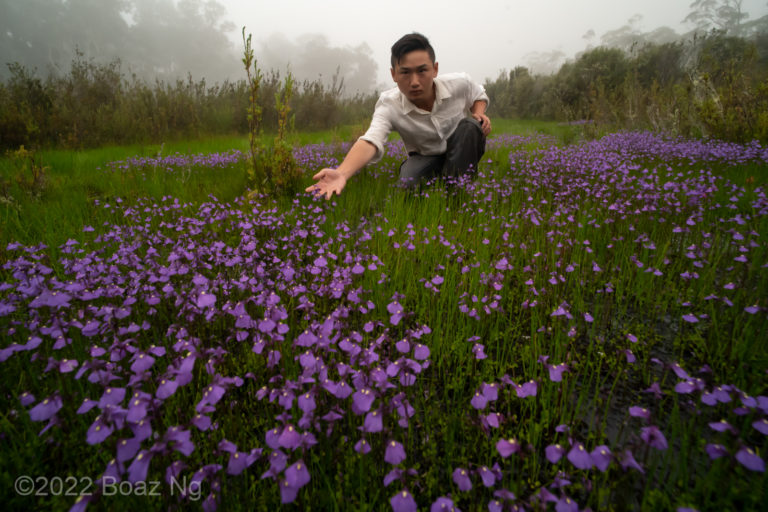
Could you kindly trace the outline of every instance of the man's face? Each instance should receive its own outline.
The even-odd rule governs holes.
[[[438,63],[432,63],[427,50],[415,50],[404,55],[395,69],[391,69],[393,79],[397,84],[399,89],[412,103],[421,108],[427,107],[431,108],[434,99],[433,80],[437,75],[438,69]]]

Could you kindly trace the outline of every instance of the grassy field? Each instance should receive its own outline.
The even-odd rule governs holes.
[[[247,139],[228,138],[153,146],[18,154],[0,161],[2,231],[0,235],[0,370],[0,487],[7,509],[60,509],[349,510],[764,510],[767,501],[768,367],[768,251],[768,150],[760,146],[678,139],[648,132],[595,133],[592,126],[494,120],[494,132],[475,180],[425,185],[415,193],[398,187],[396,176],[403,146],[393,138],[383,161],[352,179],[342,195],[328,202],[303,194],[291,198],[245,197]],[[359,126],[296,136],[295,156],[308,175],[337,162]]]

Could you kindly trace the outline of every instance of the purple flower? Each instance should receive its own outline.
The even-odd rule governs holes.
[[[215,405],[223,396],[225,392],[225,388],[217,384],[212,384],[203,392],[203,397],[196,406],[196,412],[203,412],[204,408],[208,405]]]
[[[765,472],[765,463],[750,447],[742,447],[735,455],[736,460],[749,470],[757,472]]]
[[[460,509],[456,508],[453,502],[450,498],[444,497],[440,497],[430,506],[430,512],[461,512]]]
[[[493,412],[484,417],[484,419],[488,426],[495,428],[499,428],[501,420],[504,419],[500,413]]]
[[[394,512],[417,512],[417,505],[411,493],[404,489],[396,494],[390,499],[390,503]]]
[[[559,444],[553,444],[545,447],[545,454],[547,459],[550,463],[555,464],[561,459],[565,452],[565,448]]]
[[[34,402],[35,401],[35,397],[29,392],[24,391],[20,396],[19,394],[19,400],[22,406],[27,406]]]
[[[298,489],[307,484],[310,480],[310,475],[302,459],[285,469],[285,478],[289,485]]]
[[[134,437],[129,439],[122,439],[118,441],[117,450],[117,455],[116,459],[120,462],[124,462],[133,458],[136,454],[140,448],[141,444],[140,440]]]
[[[515,494],[510,491],[506,489],[502,488],[502,489],[495,490],[493,495],[498,498],[500,498],[507,501],[514,501],[516,498]]]
[[[600,445],[595,447],[590,454],[593,463],[601,472],[605,472],[610,464],[611,460],[611,454],[610,449],[604,445]]]
[[[459,490],[464,491],[468,491],[472,489],[472,485],[470,477],[468,472],[464,468],[460,468],[460,467],[455,469],[452,475],[452,479],[454,483],[458,486]]]
[[[500,439],[496,444],[496,448],[498,452],[503,458],[507,458],[513,454],[520,451],[521,447],[518,441],[513,438],[507,439]]]
[[[58,366],[60,373],[68,373],[73,371],[80,363],[76,360],[68,359],[64,359],[59,362]]]
[[[380,410],[374,410],[367,413],[363,423],[362,431],[370,433],[381,432],[383,428],[382,414]]]
[[[384,460],[388,463],[392,465],[396,465],[403,461],[406,457],[404,448],[402,444],[394,440],[390,440],[387,444]]]
[[[63,405],[61,397],[56,394],[45,399],[36,405],[29,411],[30,419],[33,421],[44,421],[48,420],[56,414],[61,409]]]
[[[314,411],[317,406],[315,403],[315,396],[311,393],[305,393],[299,396],[299,408],[306,414]]]
[[[642,391],[648,393],[653,393],[656,399],[658,399],[665,394],[664,393],[661,389],[660,386],[661,385],[657,382],[653,382],[650,387]]]
[[[94,445],[100,443],[110,436],[113,431],[112,426],[104,422],[103,418],[100,414],[90,426],[86,434],[86,440],[89,444]]]
[[[519,398],[524,398],[537,395],[537,383],[533,380],[529,380],[529,381],[519,386],[515,386],[516,394]]]
[[[489,512],[503,512],[503,502],[497,499],[493,499],[495,500],[491,500],[488,504],[488,508]]]
[[[677,376],[678,378],[683,379],[690,379],[690,377],[686,371],[678,364],[680,363],[673,363],[670,367]]]
[[[480,391],[476,391],[470,403],[475,409],[480,410],[484,409],[487,406],[488,400]]]
[[[301,446],[301,436],[292,425],[287,425],[283,430],[277,440],[279,446],[287,449],[294,450],[300,446]]]
[[[287,455],[280,450],[275,450],[270,453],[269,457],[270,469],[275,475],[280,472],[286,467],[288,458],[287,459]]]
[[[383,481],[384,486],[387,487],[393,482],[397,480],[402,479],[404,471],[399,468],[394,468],[386,475]]]
[[[650,425],[652,426],[643,427],[641,433],[641,438],[645,443],[654,448],[661,450],[666,450],[668,446],[666,439],[662,432],[656,426]]]
[[[357,415],[369,411],[376,397],[370,388],[364,388],[357,391],[352,395],[353,409]]]
[[[139,373],[143,372],[147,370],[154,364],[155,360],[152,356],[142,353],[137,353],[133,359],[133,363],[131,366],[131,371],[135,373]]]
[[[762,418],[762,419],[754,421],[752,424],[753,428],[754,428],[764,435],[768,435],[768,419],[764,418]]]
[[[481,387],[481,391],[483,395],[490,401],[494,401],[498,399],[498,387],[496,383],[486,384],[488,383],[483,383]]]
[[[417,342],[414,352],[414,358],[418,360],[423,360],[427,359],[430,355],[430,350],[427,346]]]
[[[150,451],[142,450],[134,459],[128,469],[128,480],[134,484],[140,481],[145,481],[152,455]]]
[[[249,465],[248,454],[244,452],[234,451],[230,456],[228,463],[227,470],[227,474],[235,476],[241,474]]]
[[[562,382],[562,376],[563,372],[569,371],[569,366],[565,363],[561,363],[561,364],[549,366],[548,371],[549,369],[549,377],[551,381],[556,382]]]
[[[589,452],[587,452],[582,443],[575,443],[572,447],[567,456],[568,460],[578,469],[591,469],[593,462]]]
[[[494,473],[485,466],[482,466],[478,471],[485,487],[493,487],[496,482],[496,477]]]
[[[292,503],[296,499],[299,489],[290,485],[289,481],[282,479],[279,484],[281,496],[281,503],[285,504],[288,503]]]
[[[213,306],[217,300],[216,295],[202,291],[198,297],[196,303],[198,308],[202,309]]]
[[[191,440],[191,433],[189,430],[181,429],[177,426],[173,426],[168,429],[165,436],[165,440],[171,444],[174,449],[187,456],[191,455],[194,450],[194,444]]]
[[[713,460],[728,455],[727,449],[723,445],[710,443],[705,446],[705,450],[712,461]]]
[[[387,305],[387,310],[390,314],[390,323],[393,325],[398,325],[403,316],[403,309],[399,302],[396,300]]]
[[[85,511],[87,507],[90,502],[95,497],[92,495],[88,495],[82,494],[77,497],[73,505],[69,510],[69,512],[78,512]]]
[[[362,454],[366,454],[370,452],[371,448],[370,443],[368,443],[365,439],[361,439],[355,444],[354,448],[356,452]]]
[[[727,432],[737,433],[734,427],[728,423],[725,419],[721,419],[720,421],[716,422],[711,422],[708,424],[710,428],[716,431],[720,432],[724,432],[729,431]]]
[[[111,405],[114,406],[118,405],[123,402],[126,394],[125,388],[117,388],[107,387],[101,397],[98,403],[99,406],[102,410]]]
[[[475,357],[475,359],[479,360],[483,360],[487,358],[487,356],[484,351],[484,345],[477,343],[473,345],[472,351]]]
[[[157,388],[156,393],[157,398],[163,400],[173,395],[178,387],[178,383],[174,380],[166,379],[162,379],[159,384]]]
[[[642,418],[646,420],[650,419],[650,412],[648,409],[638,406],[633,406],[629,408],[630,416],[635,417]]]
[[[555,505],[555,512],[579,512],[578,504],[567,496],[564,496],[558,500]]]
[[[191,423],[201,431],[206,431],[211,427],[212,423],[210,416],[199,414],[195,415],[191,421]]]
[[[620,459],[621,466],[625,471],[629,468],[633,468],[642,473],[644,473],[643,468],[638,464],[633,455],[630,449],[626,449],[623,453]]]
[[[682,394],[687,394],[693,392],[696,388],[696,383],[691,379],[680,381],[674,387],[675,392]]]

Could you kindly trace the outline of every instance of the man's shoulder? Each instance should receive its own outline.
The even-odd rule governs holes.
[[[383,108],[388,109],[395,107],[402,104],[401,94],[398,88],[394,87],[395,88],[388,89],[380,93],[376,106],[377,109]]]
[[[397,86],[384,91],[380,93],[379,98],[380,101],[400,101],[400,92]]]
[[[444,82],[442,83],[471,82],[470,76],[465,72],[452,72],[439,75],[434,79]]]

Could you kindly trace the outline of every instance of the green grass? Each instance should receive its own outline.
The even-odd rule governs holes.
[[[754,406],[741,415],[736,391],[730,403],[702,406],[697,392],[681,395],[672,389],[681,381],[667,365],[677,361],[710,390],[727,383],[754,397],[766,393],[765,313],[745,314],[747,305],[768,307],[765,241],[768,218],[754,207],[768,181],[763,164],[732,165],[660,160],[652,155],[583,184],[590,192],[570,189],[568,180],[579,179],[554,157],[538,180],[509,163],[509,151],[525,151],[530,165],[546,163],[547,152],[560,156],[592,136],[580,126],[494,120],[494,132],[527,136],[488,151],[481,168],[485,172],[467,191],[438,185],[413,194],[392,186],[398,159],[390,158],[355,177],[342,195],[327,202],[306,198],[244,200],[245,167],[170,172],[147,167],[122,173],[100,171],[107,163],[129,157],[245,150],[247,139],[229,138],[154,146],[41,152],[47,182],[36,187],[21,185],[15,177],[29,173],[7,158],[0,165],[6,183],[0,256],[6,284],[0,296],[24,305],[24,282],[74,282],[115,293],[79,307],[23,309],[0,316],[0,330],[14,342],[24,343],[33,329],[92,319],[109,322],[104,342],[70,326],[71,343],[54,349],[47,337],[36,360],[18,352],[1,364],[5,393],[0,399],[0,486],[9,491],[19,474],[97,478],[114,455],[118,434],[95,446],[83,441],[96,412],[75,413],[83,398],[100,399],[103,385],[46,368],[49,358],[89,361],[91,351],[119,340],[134,348],[163,347],[170,357],[158,358],[150,378],[134,386],[153,394],[171,356],[192,349],[178,344],[196,339],[201,356],[191,382],[165,401],[151,420],[155,433],[187,423],[214,374],[246,377],[242,386],[231,386],[212,414],[218,428],[204,431],[191,428],[195,450],[188,456],[157,452],[149,476],[160,481],[168,464],[182,459],[192,471],[206,464],[229,462],[217,444],[225,438],[244,450],[266,448],[265,437],[284,411],[278,400],[257,396],[263,386],[276,392],[299,378],[305,348],[293,345],[296,334],[337,314],[339,339],[359,335],[362,347],[374,347],[381,360],[402,357],[395,344],[405,339],[429,346],[429,363],[412,386],[399,386],[377,395],[377,407],[395,409],[395,393],[402,393],[415,411],[407,426],[397,427],[398,414],[387,411],[385,434],[365,436],[373,449],[366,457],[354,452],[363,417],[349,413],[349,401],[334,401],[318,390],[318,411],[338,405],[346,411],[329,435],[317,433],[318,446],[290,454],[289,465],[301,455],[313,478],[287,510],[390,510],[389,499],[404,487],[414,493],[422,510],[449,492],[462,510],[484,510],[502,486],[528,502],[545,485],[552,492],[562,470],[571,482],[560,490],[592,510],[672,510],[685,505],[704,510],[760,510],[768,497],[765,474],[749,471],[731,457],[744,443],[765,458],[768,442],[751,424],[763,416]],[[221,302],[242,303],[254,319],[271,311],[260,302],[275,292],[286,310],[290,336],[255,353],[256,328],[233,329],[234,316],[224,312],[208,318],[193,306],[201,282],[210,282]],[[270,466],[262,459],[240,476],[222,478],[220,491],[206,482],[202,498],[212,491],[221,497],[220,510],[273,510],[280,507],[279,485],[260,476]],[[544,447],[558,442],[570,449],[569,437],[591,449],[605,443],[615,455],[608,472],[575,469],[565,456],[554,465],[544,457]],[[38,437],[42,423],[32,422],[18,398],[26,390],[41,400],[56,391],[66,398],[61,425]],[[642,186],[625,190],[609,180],[625,170],[635,185],[655,169],[660,183],[685,181],[686,187],[663,198],[639,198]],[[390,437],[404,444],[408,458],[396,467],[417,471],[386,488],[381,482],[392,467],[381,460]],[[342,363],[365,375],[373,367],[352,359],[343,348],[315,349],[333,379],[341,379]],[[177,500],[165,497],[103,498],[95,509],[168,508]],[[72,497],[25,498],[6,490],[9,508],[63,509],[72,505]],[[337,144],[360,129],[351,127],[296,136],[301,143]],[[657,424],[669,443],[667,451],[646,447],[640,439],[641,428]],[[479,411],[469,404],[479,389],[491,383],[502,388],[498,400]],[[710,179],[720,188],[699,207],[686,192]],[[473,471],[473,490],[461,492],[451,478],[458,466]],[[506,381],[538,383],[537,396],[521,399]],[[497,464],[503,475],[493,488],[484,488],[478,473]],[[730,455],[710,462],[703,447],[710,442],[724,443]],[[519,453],[501,458],[495,443],[514,438],[523,447]],[[617,461],[630,448],[645,471],[623,470]],[[569,365],[558,383],[538,358]],[[391,325],[387,306],[397,297],[407,316]],[[715,432],[708,424],[727,418],[738,434]],[[624,215],[611,213],[608,205],[617,198],[631,203]],[[488,427],[482,418],[492,410],[504,416],[499,428]],[[651,410],[649,421],[628,416],[633,404]],[[346,295],[355,291],[375,306],[364,311]],[[133,354],[112,361],[125,378]],[[94,260],[79,270],[64,270],[81,256]],[[266,358],[269,348],[283,355],[274,369]],[[675,232],[693,216],[701,229]],[[359,275],[350,272],[354,256],[367,268]],[[127,305],[133,309],[125,319],[109,315]],[[326,268],[311,268],[320,254],[329,257]],[[664,393],[657,399],[645,390],[655,382]],[[638,211],[655,200],[665,211]],[[302,270],[291,279],[281,272],[290,265]],[[423,324],[432,331],[417,339],[412,332]],[[302,416],[294,402],[289,410],[293,424]],[[748,247],[748,265],[732,261]],[[114,274],[117,284],[98,281],[102,273]],[[563,304],[574,318],[552,315]],[[81,242],[73,249],[59,248],[69,238]],[[696,324],[681,319],[691,311],[701,318]],[[145,300],[152,292],[163,298],[154,305]],[[145,323],[146,330],[116,333]],[[234,252],[253,259],[229,261]],[[329,291],[341,287],[344,292],[335,300]],[[478,343],[488,358],[475,358]],[[693,272],[699,277],[685,281],[680,275]],[[41,241],[51,249],[31,249]],[[10,261],[22,268],[12,275]],[[181,507],[197,510],[199,501]],[[14,240],[25,247],[6,248]],[[236,342],[238,329],[248,336]]]

